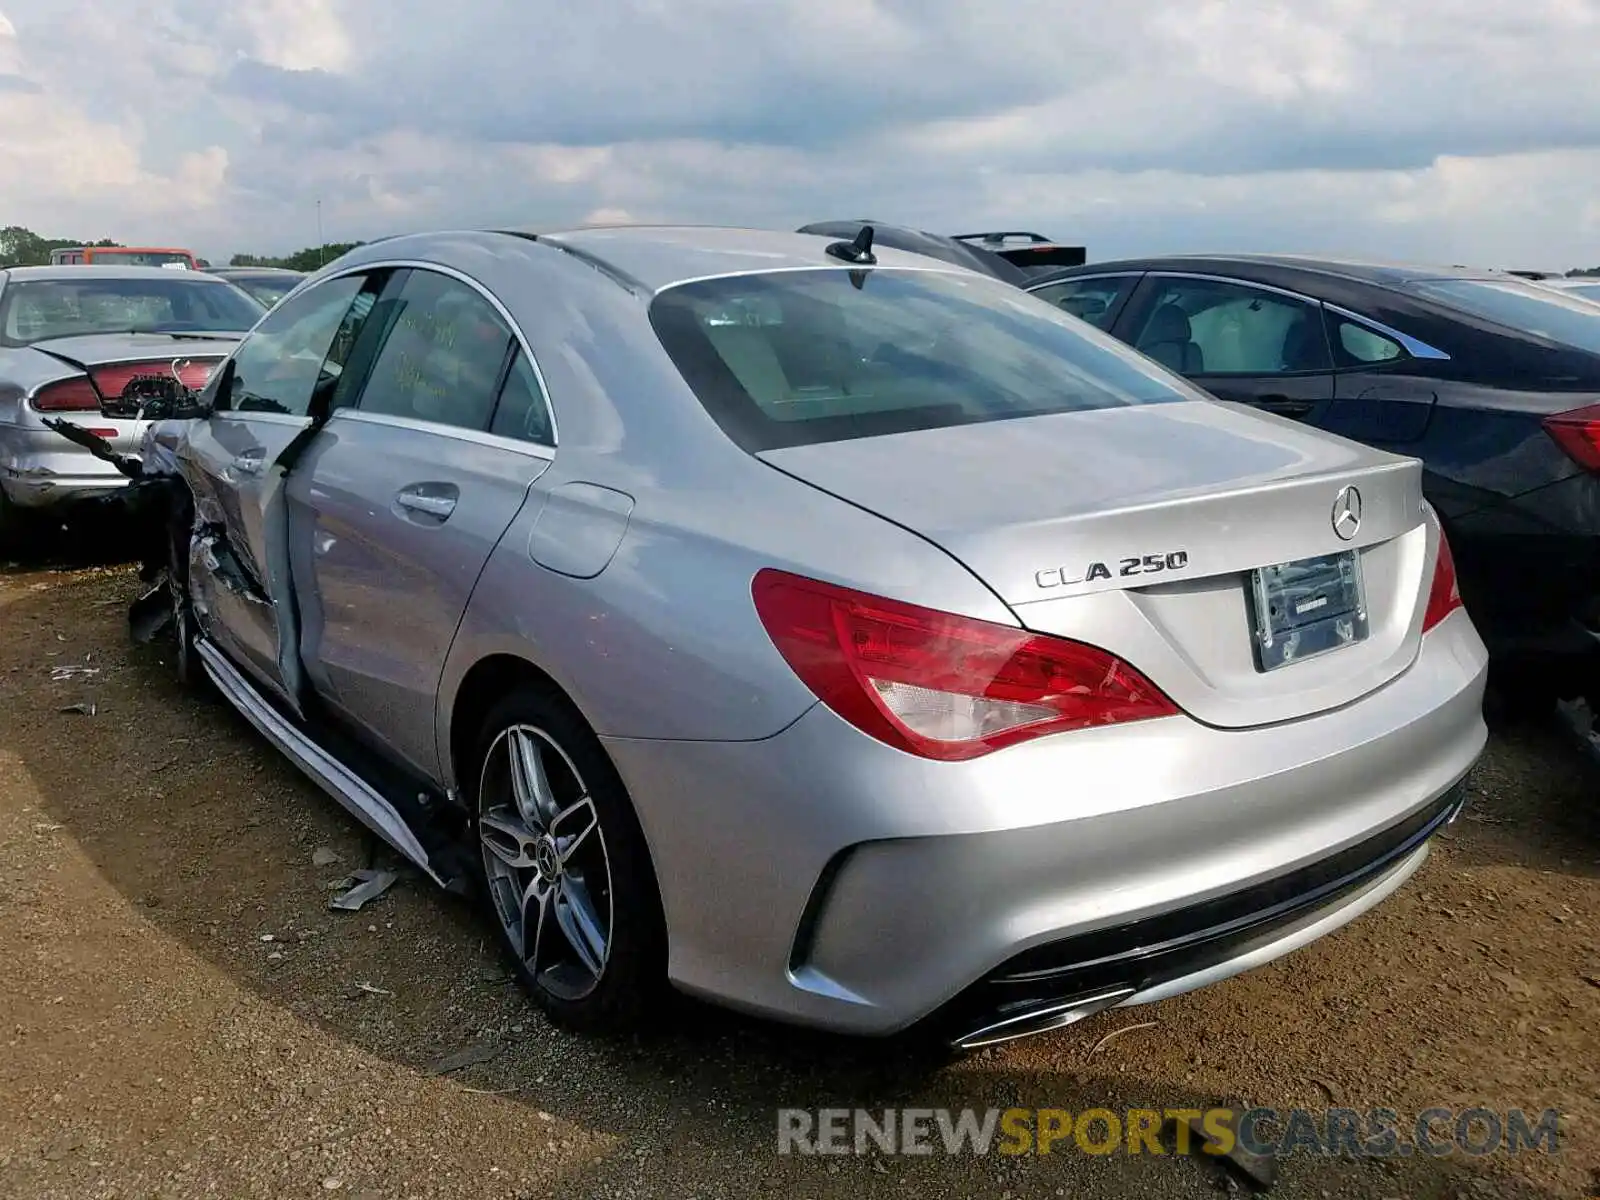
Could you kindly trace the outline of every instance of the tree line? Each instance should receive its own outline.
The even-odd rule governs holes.
[[[285,256],[267,256],[242,253],[234,254],[228,265],[236,267],[272,267],[310,272],[365,243],[357,241],[345,243],[329,243],[316,247],[309,247]]]
[[[46,237],[21,226],[0,227],[0,268],[49,265],[53,250],[81,247],[118,247],[126,244],[110,238],[92,239]],[[284,256],[274,256],[240,253],[232,256],[228,265],[241,266],[277,267],[310,272],[364,243],[360,242],[347,242],[308,247]]]
[[[0,267],[46,265],[50,263],[52,250],[83,246],[114,247],[121,244],[109,238],[92,241],[55,238],[46,238],[20,226],[0,227]]]
[[[83,246],[114,247],[124,244],[108,238],[93,241],[67,238],[47,238],[19,226],[0,228],[0,268],[15,266],[49,265],[51,250]],[[284,256],[277,256],[235,253],[228,262],[235,267],[271,267],[310,272],[365,243],[356,241],[308,247]],[[1588,268],[1574,268],[1565,273],[1569,276],[1600,276],[1600,265]]]

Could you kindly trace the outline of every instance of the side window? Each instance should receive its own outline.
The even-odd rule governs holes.
[[[1340,365],[1350,367],[1380,364],[1399,360],[1406,356],[1404,349],[1398,342],[1363,325],[1338,316],[1330,316],[1334,332],[1335,353]]]
[[[385,316],[390,327],[358,401],[359,410],[486,431],[513,339],[506,325],[490,303],[474,289],[440,272],[415,269],[405,278],[393,300],[393,311]]]
[[[1136,348],[1178,373],[1189,375],[1219,374],[1274,375],[1332,370],[1332,365],[1319,305],[1246,285],[1198,279],[1156,279],[1157,295],[1142,328],[1133,342]]]
[[[549,446],[554,444],[548,405],[535,373],[525,354],[519,348],[497,403],[490,427],[490,433]]]
[[[339,277],[318,285],[266,316],[234,355],[227,394],[218,397],[218,408],[241,412],[267,412],[306,416],[311,410],[314,396],[336,383],[349,347],[371,302],[365,275]],[[366,301],[364,308],[357,304],[358,298]]]
[[[1060,308],[1064,311],[1102,329],[1108,328],[1120,305],[1137,281],[1138,276],[1127,275],[1082,279],[1071,279],[1034,289],[1033,294]]]

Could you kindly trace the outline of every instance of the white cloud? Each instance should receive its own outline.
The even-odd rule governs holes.
[[[1592,68],[1600,0],[1324,0],[1313,6],[1289,0],[1129,0],[1117,5],[1020,0],[612,0],[607,3],[387,0],[379,18],[369,0],[138,0],[0,0],[0,224],[21,223],[49,234],[192,243],[204,253],[295,248],[315,241],[318,200],[327,238],[345,240],[432,226],[683,220],[785,225],[864,215],[934,228],[1029,227],[1088,244],[1094,256],[1169,249],[1312,249],[1493,264],[1586,265],[1600,261],[1600,73]]]
[[[253,56],[271,66],[293,71],[314,70],[337,72],[347,69],[352,59],[351,40],[346,26],[336,13],[330,0],[251,0],[237,8],[237,18],[254,38]]]

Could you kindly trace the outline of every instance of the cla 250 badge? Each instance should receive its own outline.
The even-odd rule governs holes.
[[[1043,590],[1120,577],[1155,574],[1187,567],[1189,557],[1185,549],[1160,554],[1154,554],[1120,559],[1115,563],[1116,570],[1106,563],[1093,561],[1081,575],[1066,567],[1056,567],[1035,572],[1036,585]]]

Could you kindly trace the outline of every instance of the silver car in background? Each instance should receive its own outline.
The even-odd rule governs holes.
[[[123,390],[136,375],[177,371],[190,386],[203,386],[211,370],[265,311],[260,303],[226,282],[198,273],[158,267],[70,266],[0,269],[0,543],[16,542],[48,512],[60,512],[63,505],[109,493],[128,482],[108,463],[60,437],[45,424],[50,419],[65,420],[94,431],[123,453],[137,452],[147,424],[120,402]]]
[[[624,228],[535,235],[473,232],[398,237],[352,251],[277,305],[215,375],[184,441],[171,579],[181,672],[210,682],[311,777],[442,886],[479,893],[521,980],[554,1018],[584,1028],[625,1025],[648,1016],[662,984],[781,1020],[875,1036],[919,1026],[968,1047],[1056,1027],[1107,1007],[1155,1001],[1266,962],[1348,922],[1400,887],[1462,804],[1462,780],[1483,747],[1484,648],[1457,595],[1448,547],[1421,494],[1420,464],[1208,397],[1131,350],[1016,288],[919,255],[805,235],[717,229]]]

